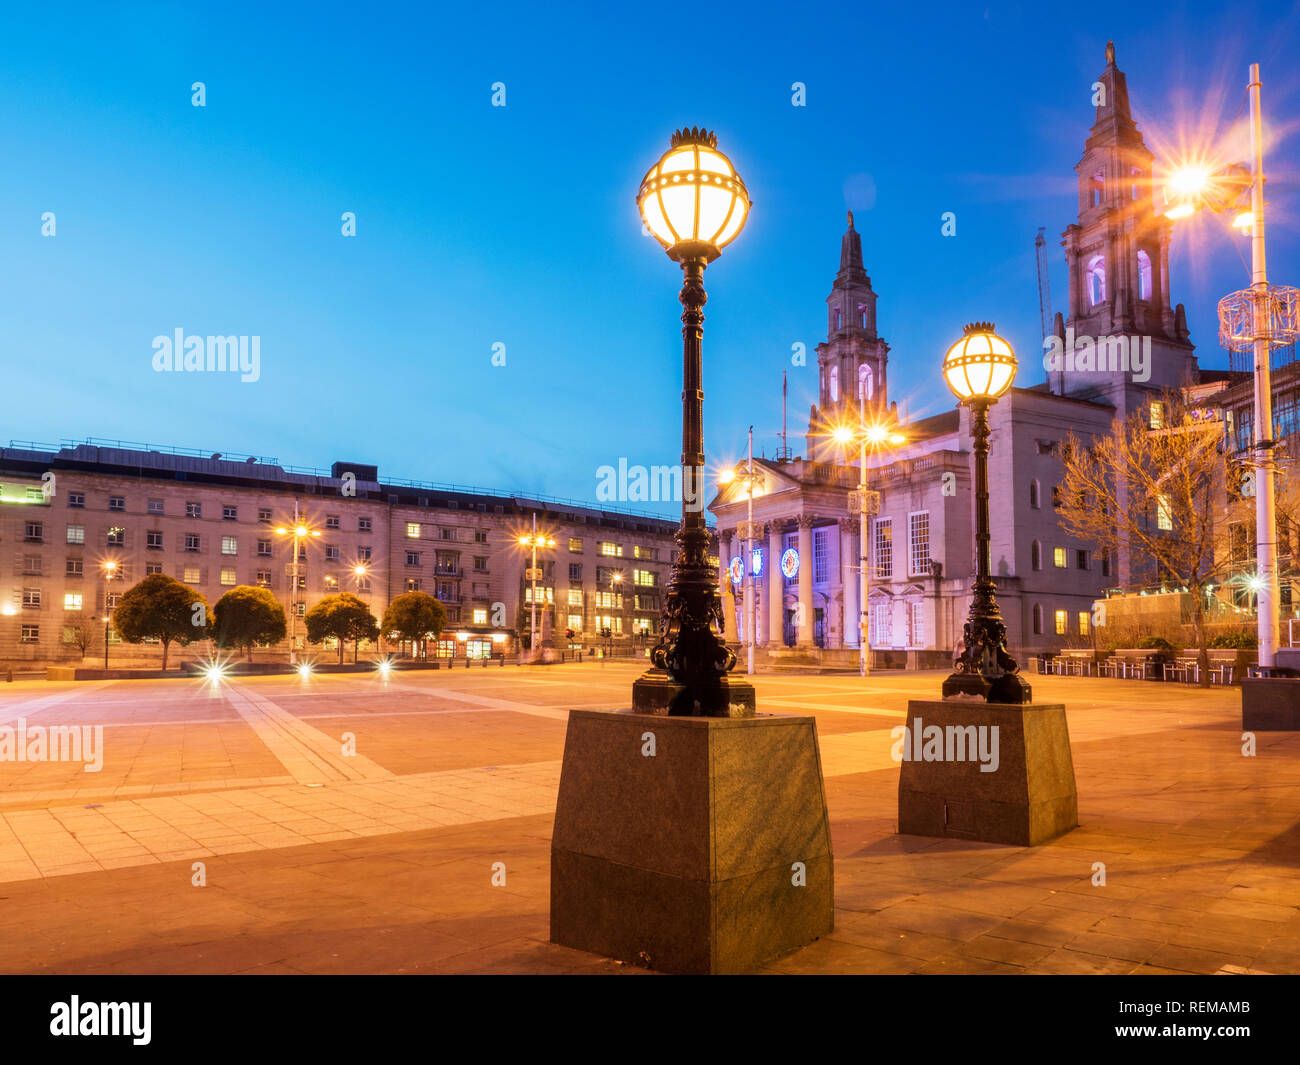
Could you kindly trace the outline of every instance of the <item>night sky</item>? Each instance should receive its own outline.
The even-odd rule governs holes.
[[[283,463],[327,467],[335,458],[379,464],[382,474],[594,500],[600,465],[676,463],[680,446],[679,270],[639,227],[637,185],[680,124],[709,125],[747,182],[754,204],[746,230],[706,272],[705,419],[710,461],[740,458],[750,422],[760,451],[777,447],[782,369],[790,372],[792,447],[800,454],[846,209],[854,209],[890,359],[891,396],[920,417],[952,405],[936,371],[943,351],[969,319],[993,319],[1022,356],[1021,385],[1042,381],[1033,237],[1047,227],[1055,310],[1066,311],[1060,233],[1076,214],[1074,167],[1092,121],[1091,92],[1112,37],[1146,144],[1163,157],[1204,144],[1242,160],[1247,64],[1262,63],[1267,144],[1269,262],[1274,283],[1300,283],[1296,261],[1300,14],[1286,5],[988,4],[567,5],[563,18],[535,5],[209,5],[9,13],[0,44],[0,283],[8,416],[0,438],[53,443],[90,436],[278,458]],[[1184,303],[1202,366],[1227,365],[1216,339],[1216,299],[1249,283],[1246,246],[1219,217],[1184,223],[1173,238],[1173,300]],[[153,338],[184,333],[260,336],[260,379],[153,370]],[[940,235],[945,211],[956,212],[957,236]],[[191,106],[193,82],[205,83],[206,107]],[[42,236],[42,213],[55,212],[56,236]],[[356,237],[340,235],[347,211],[356,213]],[[803,343],[809,365],[791,365],[792,345]],[[793,83],[805,84],[806,106],[792,107]],[[494,83],[504,83],[506,107],[492,107]]]

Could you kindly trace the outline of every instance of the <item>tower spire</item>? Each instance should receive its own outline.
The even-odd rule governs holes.
[[[1136,133],[1136,127],[1132,118],[1125,74],[1116,65],[1114,41],[1108,41],[1105,50],[1106,66],[1095,87],[1096,107],[1095,121],[1091,131],[1091,137],[1106,136],[1113,140]]]
[[[847,229],[842,238],[840,266],[836,282],[869,282],[864,268],[860,236],[854,227],[853,213],[850,209],[847,213]]]

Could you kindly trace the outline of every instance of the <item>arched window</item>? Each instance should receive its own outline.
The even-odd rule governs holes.
[[[830,402],[837,402],[839,398],[839,367],[834,365],[829,368],[828,383],[828,391]]]
[[[1043,632],[1043,614],[1041,604],[1034,604],[1032,611],[1032,626],[1034,635],[1041,635]]]
[[[1106,298],[1105,281],[1105,257],[1101,255],[1095,255],[1088,262],[1085,274],[1085,286],[1090,306],[1096,306],[1104,302]]]
[[[1090,198],[1091,206],[1100,206],[1102,202],[1102,198],[1104,186],[1104,170],[1099,170],[1093,174],[1091,179]]]
[[[1040,483],[1038,479],[1032,479],[1029,486],[1029,503],[1031,508],[1038,509],[1040,506]]]
[[[1031,542],[1031,566],[1033,570],[1038,571],[1042,569],[1042,553],[1041,544],[1037,539]]]
[[[858,374],[859,378],[859,396],[862,401],[870,401],[874,396],[874,376],[871,367],[864,362],[859,368]]]
[[[1139,250],[1137,254],[1139,293],[1139,298],[1145,300],[1151,299],[1152,287],[1152,273],[1150,257],[1145,251]]]
[[[867,311],[865,307],[860,309],[860,326],[864,329],[868,328]]]
[[[842,312],[840,308],[836,308],[833,313],[834,329],[838,332],[842,327]]]

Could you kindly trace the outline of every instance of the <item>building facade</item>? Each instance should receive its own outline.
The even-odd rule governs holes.
[[[831,431],[894,416],[887,385],[889,346],[878,333],[877,298],[864,267],[860,236],[850,215],[829,297],[827,340],[818,346],[819,401],[811,409],[804,458],[757,462],[753,490],[754,550],[749,561],[757,611],[755,636],[779,657],[801,650],[824,660],[858,646],[860,637],[859,556],[868,558],[867,621],[873,653],[914,665],[945,665],[959,648],[974,568],[973,464],[969,412],[964,406],[902,427],[907,443],[890,451],[868,454],[867,487],[879,493],[878,510],[868,519],[866,552],[860,552],[859,518],[849,499],[859,480],[857,444],[836,444]],[[1066,535],[1056,515],[1063,449],[1072,436],[1085,446],[1166,390],[1196,382],[1197,366],[1182,307],[1170,304],[1169,224],[1154,210],[1150,156],[1131,117],[1125,80],[1108,46],[1102,93],[1079,165],[1079,215],[1062,236],[1070,280],[1068,317],[1056,315],[1055,343],[1045,340],[1044,383],[1012,389],[990,409],[992,447],[989,461],[992,567],[1011,650],[1021,656],[1090,640],[1093,601],[1136,569],[1131,560],[1105,556]],[[745,541],[749,483],[743,476],[726,485],[710,506],[718,521],[722,588],[732,632],[744,635]],[[1021,353],[1020,381],[1032,380],[1040,363],[1039,352]],[[928,356],[939,389],[942,351]]]
[[[415,589],[441,599],[449,624],[436,649],[443,656],[472,657],[514,652],[528,642],[532,618],[531,553],[517,541],[536,527],[556,544],[538,554],[538,632],[558,647],[627,647],[645,644],[657,629],[677,525],[664,519],[533,498],[465,491],[414,482],[381,480],[375,466],[338,462],[328,472],[280,466],[271,460],[88,443],[56,447],[22,444],[0,449],[0,540],[11,561],[0,594],[0,660],[13,664],[66,661],[104,653],[104,619],[127,589],[149,574],[163,572],[203,594],[211,606],[233,586],[268,587],[284,605],[297,649],[309,651],[302,617],[321,597],[338,592],[356,593],[380,619],[390,600]],[[121,644],[109,627],[110,659],[154,656],[158,649]],[[292,529],[299,521],[308,528],[294,566]]]

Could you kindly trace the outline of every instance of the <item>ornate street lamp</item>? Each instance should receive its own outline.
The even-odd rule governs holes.
[[[963,635],[963,645],[952,674],[943,682],[942,696],[980,696],[990,703],[1024,704],[1031,702],[1031,689],[1019,672],[1019,666],[1006,650],[1006,627],[1000,615],[991,576],[988,471],[989,434],[988,409],[1011,388],[1018,363],[1009,344],[995,333],[993,323],[977,322],[966,326],[962,337],[945,354],[943,369],[944,378],[959,401],[970,408],[975,464],[976,518],[976,573],[971,604]]]
[[[754,712],[754,691],[747,682],[727,677],[737,658],[722,640],[723,610],[714,575],[708,561],[709,537],[703,512],[704,464],[701,347],[705,297],[703,271],[739,233],[751,205],[746,187],[728,158],[717,150],[716,135],[699,127],[675,131],[669,149],[645,175],[636,199],[644,224],[681,268],[685,279],[679,297],[683,307],[682,523],[676,537],[678,547],[660,621],[659,638],[650,655],[654,667],[634,683],[633,707],[637,712],[708,716],[751,716]]]

